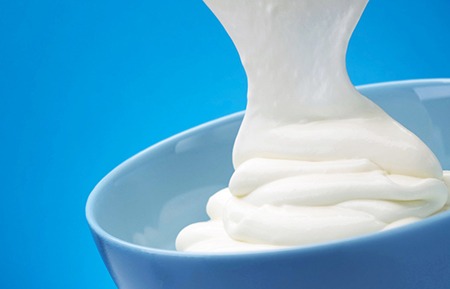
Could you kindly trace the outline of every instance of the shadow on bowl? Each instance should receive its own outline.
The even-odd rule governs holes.
[[[87,219],[99,251],[111,275],[119,288],[223,289],[284,288],[351,288],[367,288],[450,289],[450,212],[442,213],[417,223],[392,230],[350,239],[305,247],[255,253],[215,254],[197,254],[174,251],[175,238],[179,231],[188,224],[208,219],[205,210],[207,200],[213,193],[226,186],[233,171],[231,160],[232,147],[243,116],[241,112],[205,124],[172,137],[149,148],[129,159],[115,169],[98,184],[89,197],[86,208]],[[394,82],[362,86],[357,89],[378,104],[393,117],[419,136],[435,153],[445,169],[450,169],[450,80],[444,79]]]

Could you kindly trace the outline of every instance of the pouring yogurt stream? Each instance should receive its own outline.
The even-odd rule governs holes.
[[[176,242],[177,251],[221,252],[263,250],[325,242],[384,230],[417,221],[447,209],[449,205],[450,171],[443,171],[436,157],[420,139],[386,114],[383,110],[358,92],[351,83],[346,70],[345,59],[348,42],[368,0],[205,0],[231,37],[238,51],[248,79],[248,102],[245,116],[234,146],[233,159],[235,170],[228,187],[214,194],[207,203],[207,212],[211,220],[190,225],[179,232]]]

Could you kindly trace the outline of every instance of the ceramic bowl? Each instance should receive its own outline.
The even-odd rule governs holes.
[[[116,168],[97,185],[89,197],[86,208],[87,219],[99,251],[112,277],[119,288],[212,289],[302,289],[334,288],[357,289],[405,288],[410,289],[450,289],[450,212],[441,213],[420,222],[384,232],[323,244],[258,253],[212,254],[185,253],[174,251],[175,236],[185,225],[206,219],[205,206],[209,196],[226,186],[233,171],[231,160],[232,146],[243,116],[241,112],[205,124],[174,136],[151,147],[132,157]],[[445,169],[450,169],[450,80],[437,79],[383,83],[358,87],[362,93],[372,99],[399,121],[422,138],[437,155]]]

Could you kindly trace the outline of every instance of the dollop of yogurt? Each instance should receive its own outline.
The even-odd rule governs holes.
[[[262,250],[324,242],[376,232],[417,221],[437,213],[449,204],[450,172],[444,172],[434,154],[420,139],[386,114],[383,110],[358,92],[351,83],[346,70],[345,57],[349,39],[366,5],[366,0],[204,0],[219,19],[236,45],[248,78],[248,103],[244,119],[236,140],[233,153],[234,172],[228,187],[211,196],[206,210],[211,220],[190,225],[181,231],[176,242],[177,249],[184,251],[216,252]]]

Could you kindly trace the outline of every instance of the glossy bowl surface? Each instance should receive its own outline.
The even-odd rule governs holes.
[[[205,124],[177,135],[150,147],[126,161],[111,172],[94,188],[87,202],[86,215],[97,246],[108,269],[119,288],[214,289],[273,289],[277,288],[294,289],[308,288],[359,289],[403,288],[408,289],[450,289],[450,212],[442,213],[417,223],[393,230],[335,242],[269,252],[224,254],[197,254],[174,251],[174,240],[180,229],[191,223],[207,219],[205,205],[210,195],[226,186],[233,171],[231,160],[232,146],[243,116],[241,112]],[[361,86],[359,90],[377,103],[391,115],[423,139],[437,155],[445,169],[450,169],[450,79],[433,79],[395,82]]]

